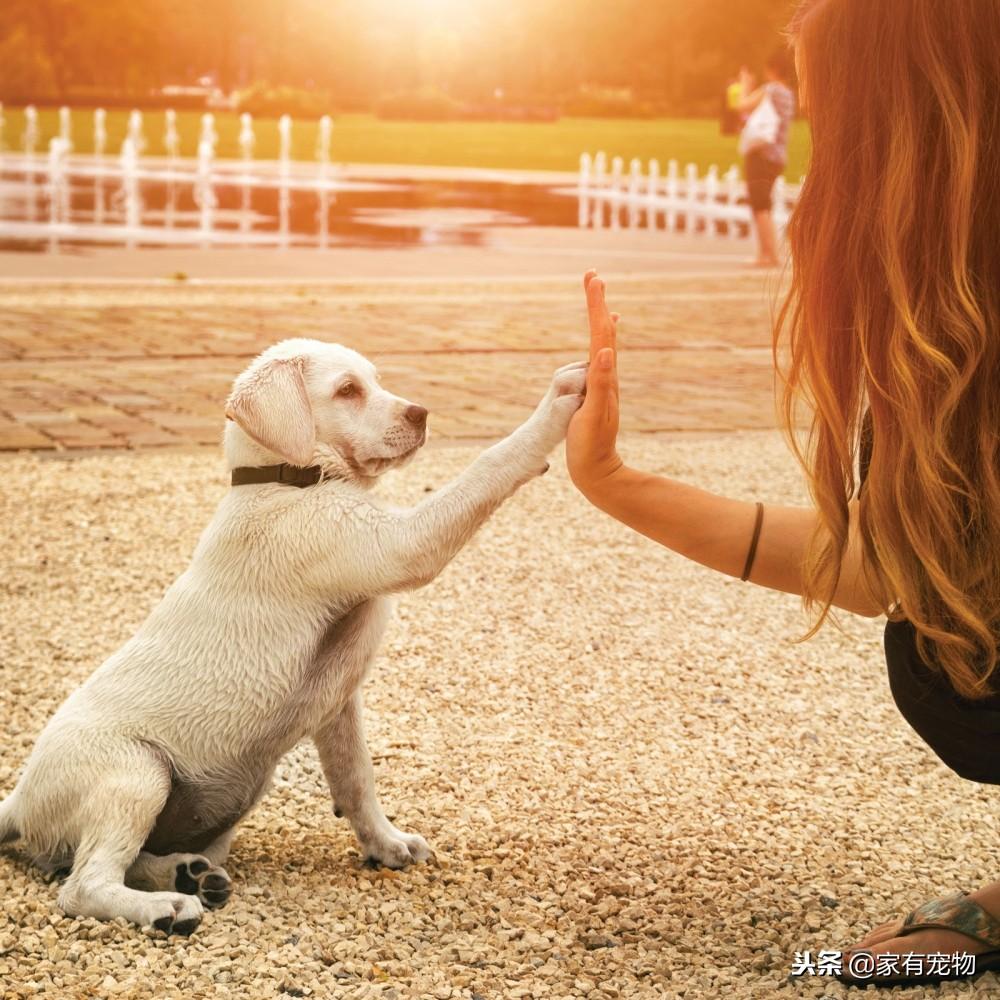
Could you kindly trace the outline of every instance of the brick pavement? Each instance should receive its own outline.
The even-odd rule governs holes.
[[[388,387],[429,407],[433,434],[439,439],[491,438],[512,429],[537,400],[552,368],[582,356],[586,345],[582,296],[575,285],[559,279],[524,282],[515,278],[492,282],[442,281],[417,285],[369,280],[337,285],[80,285],[8,286],[0,289],[0,450],[33,449],[59,450],[211,445],[220,441],[223,402],[232,379],[253,355],[280,338],[298,336],[335,340],[360,350],[378,363]],[[755,429],[774,426],[769,321],[773,292],[760,275],[751,273],[716,277],[609,278],[609,296],[624,317],[621,333],[624,432]]]

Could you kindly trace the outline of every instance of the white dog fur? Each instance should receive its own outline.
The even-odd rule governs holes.
[[[426,410],[381,389],[372,363],[340,345],[300,339],[281,342],[262,354],[236,380],[226,408],[225,450],[228,466],[316,465],[330,477],[306,489],[272,483],[230,488],[196,547],[191,563],[132,638],[73,692],[44,728],[14,791],[0,805],[0,843],[18,841],[43,868],[71,868],[57,900],[66,914],[125,919],[169,932],[190,934],[206,907],[224,904],[232,886],[222,866],[236,825],[263,796],[279,758],[306,736],[315,740],[337,814],[350,820],[365,856],[391,868],[426,859],[431,852],[422,837],[395,829],[378,804],[362,726],[361,685],[392,609],[390,595],[432,581],[494,510],[522,484],[546,470],[546,456],[562,439],[584,392],[585,363],[561,368],[534,414],[510,436],[482,453],[458,478],[410,509],[393,509],[368,491],[381,473],[408,460],[424,442]]]

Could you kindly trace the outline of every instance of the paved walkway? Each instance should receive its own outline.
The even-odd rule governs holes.
[[[389,387],[431,408],[434,434],[448,438],[490,438],[515,426],[544,389],[550,371],[585,352],[585,317],[575,281],[481,283],[357,283],[332,286],[54,286],[0,289],[0,449],[88,449],[217,443],[222,425],[221,406],[233,378],[257,352],[283,337],[304,336],[340,341],[375,359]],[[754,429],[773,425],[767,297],[757,276],[723,280],[608,279],[611,298],[624,317],[621,334],[625,431]]]
[[[522,226],[467,231],[470,242],[455,243],[454,219],[438,231],[431,225],[424,245],[364,247],[336,245],[322,251],[306,248],[193,250],[189,248],[142,248],[139,252],[121,247],[66,248],[60,253],[0,251],[0,282],[50,283],[54,280],[140,280],[173,281],[178,275],[190,280],[292,282],[431,280],[516,278],[534,280],[542,276],[574,279],[590,266],[618,274],[674,275],[680,272],[727,274],[737,271],[754,249],[748,240],[715,239],[643,229],[587,229]]]

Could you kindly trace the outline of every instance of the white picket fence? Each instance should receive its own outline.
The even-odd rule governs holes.
[[[165,112],[164,157],[143,156],[146,145],[141,112],[132,111],[119,155],[107,152],[106,114],[100,108],[93,113],[93,154],[73,154],[70,109],[60,108],[58,136],[51,139],[47,153],[39,150],[37,110],[27,107],[20,150],[9,150],[0,142],[0,240],[46,241],[52,250],[69,241],[158,246],[177,245],[213,246],[224,245],[288,247],[294,243],[327,247],[330,238],[329,213],[339,191],[377,188],[337,178],[331,158],[332,121],[327,115],[319,121],[315,163],[292,162],[291,149],[293,122],[286,114],[279,121],[279,156],[276,161],[254,159],[255,129],[250,114],[241,115],[239,160],[219,160],[215,154],[217,138],[213,114],[203,114],[195,156],[183,156],[175,112]],[[304,193],[316,199],[313,232],[292,232],[290,215],[292,194]],[[254,190],[277,190],[276,216],[263,214],[252,203]],[[151,211],[143,196],[143,184],[163,186],[164,208]],[[239,203],[236,209],[220,210],[218,194],[221,187],[239,189]],[[3,108],[0,104],[0,140],[4,126]]]
[[[579,207],[578,225],[583,228],[646,228],[688,232],[730,238],[746,238],[752,235],[750,209],[746,199],[746,186],[737,167],[732,166],[721,176],[716,166],[710,166],[703,178],[694,164],[688,164],[682,173],[676,160],[670,159],[663,174],[658,159],[650,160],[644,173],[640,159],[632,159],[626,174],[623,159],[617,156],[612,159],[609,170],[606,153],[599,152],[594,156],[581,154],[577,192]],[[773,217],[779,232],[784,230],[801,185],[789,185],[783,177],[778,177],[773,190]]]

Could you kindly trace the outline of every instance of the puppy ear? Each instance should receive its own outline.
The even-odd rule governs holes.
[[[250,368],[237,378],[225,409],[226,417],[233,420],[254,440],[296,466],[307,466],[311,463],[315,447],[315,429],[312,412],[302,372],[303,358],[272,360]]]

